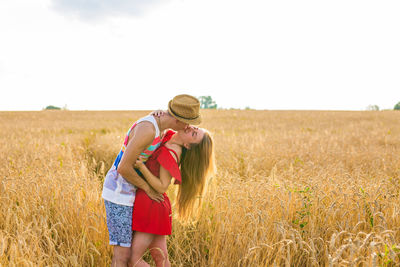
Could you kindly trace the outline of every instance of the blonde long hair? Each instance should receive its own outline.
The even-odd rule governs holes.
[[[179,218],[187,220],[193,215],[197,213],[193,211],[196,201],[198,204],[198,208],[201,204],[203,194],[207,185],[207,179],[215,173],[214,146],[213,140],[211,134],[205,130],[204,136],[200,143],[191,145],[190,149],[183,148],[180,164],[180,167],[182,179],[182,183],[179,187],[177,197],[177,207]]]

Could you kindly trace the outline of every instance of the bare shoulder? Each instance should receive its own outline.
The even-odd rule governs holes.
[[[151,138],[151,142],[154,139],[156,131],[154,125],[150,122],[146,121],[142,121],[135,126],[130,134],[129,138],[142,138],[146,140],[150,140]]]
[[[152,131],[150,132],[155,133],[155,128],[153,124],[149,121],[142,121],[138,123],[137,124],[134,128],[137,132],[138,130],[141,131]]]
[[[174,153],[171,151],[169,151],[170,153],[177,162],[181,161],[180,160],[181,155],[182,151],[182,150],[181,146],[180,146],[176,144],[171,144],[167,142],[165,145],[168,149],[173,150],[175,153]],[[177,154],[178,158],[178,160],[176,157]],[[176,153],[176,155],[174,154]]]

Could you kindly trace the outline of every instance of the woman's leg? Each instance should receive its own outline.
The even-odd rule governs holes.
[[[168,258],[168,253],[166,240],[166,236],[164,235],[155,235],[153,241],[150,245],[149,247],[151,255],[155,262],[157,267],[170,267],[171,265]]]
[[[112,265],[110,266],[115,267],[127,267],[128,265],[129,257],[130,259],[131,248],[129,247],[114,246],[113,252]]]
[[[141,232],[136,231],[134,234],[131,248],[132,248],[131,252],[131,256],[129,262],[129,266],[141,267],[148,266],[149,266],[146,262],[142,260],[142,257],[147,249],[148,249],[153,240],[155,235],[153,234]]]

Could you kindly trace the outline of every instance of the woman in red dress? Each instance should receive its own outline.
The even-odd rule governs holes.
[[[170,130],[165,134],[160,146],[147,161],[144,165],[141,160],[137,160],[135,167],[140,170],[147,182],[157,191],[164,194],[164,201],[159,203],[150,199],[144,191],[138,188],[133,209],[132,221],[132,228],[135,232],[132,243],[132,247],[130,263],[133,266],[150,266],[141,259],[143,255],[148,248],[157,266],[170,266],[166,243],[166,235],[171,235],[171,228],[172,218],[171,205],[168,197],[165,193],[174,177],[175,183],[180,185],[177,197],[177,209],[179,217],[185,219],[191,216],[197,196],[202,195],[207,179],[214,171],[214,164],[213,141],[210,135],[205,129],[190,127],[184,130],[176,132]]]

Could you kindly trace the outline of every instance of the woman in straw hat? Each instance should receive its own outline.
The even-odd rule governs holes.
[[[195,125],[200,124],[201,120],[200,111],[200,104],[196,97],[188,95],[177,95],[168,103],[168,110],[164,116],[158,117],[150,115],[140,119],[134,123],[127,133],[121,149],[112,166],[108,172],[104,180],[102,196],[105,203],[110,244],[114,246],[113,253],[112,266],[127,266],[131,254],[132,228],[132,209],[135,199],[136,189],[139,188],[151,199],[156,202],[163,202],[164,196],[152,188],[147,181],[143,179],[138,171],[133,168],[139,156],[141,156],[143,161],[147,160],[161,144],[163,138],[162,133],[167,129],[173,129],[177,131],[181,131],[190,128],[189,124]]]
[[[177,209],[179,217],[183,219],[188,219],[193,213],[196,199],[199,199],[198,204],[200,206],[202,197],[197,198],[202,195],[205,187],[207,178],[214,172],[214,151],[213,140],[209,132],[204,129],[191,127],[177,132],[170,130],[166,133],[159,148],[153,154],[145,164],[140,160],[136,160],[136,166],[148,182],[157,192],[162,193],[164,197],[164,201],[159,203],[150,199],[143,190],[137,189],[135,203],[133,210],[133,216],[132,229],[135,231],[132,243],[132,250],[130,262],[130,266],[150,266],[142,260],[142,256],[148,248],[157,266],[170,266],[168,255],[166,240],[166,235],[171,235],[171,226],[172,220],[171,207],[169,199],[165,192],[171,183],[171,179],[174,178],[175,184],[179,184],[177,199]]]

